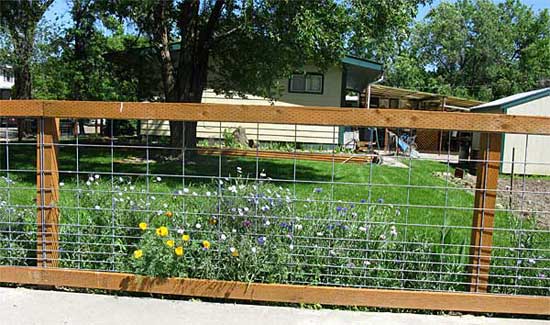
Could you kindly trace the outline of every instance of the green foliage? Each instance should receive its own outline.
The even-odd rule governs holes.
[[[150,162],[147,176],[145,165],[121,163],[122,159],[145,154],[139,149],[130,152],[115,150],[112,167],[110,150],[80,149],[79,170],[99,172],[85,177],[62,173],[60,192],[60,263],[62,267],[111,270],[161,276],[184,276],[245,281],[351,285],[464,291],[468,285],[469,244],[473,195],[462,189],[444,191],[445,181],[432,175],[432,171],[445,171],[447,166],[435,162],[412,161],[411,184],[417,185],[408,199],[404,189],[408,183],[409,169],[375,166],[284,160],[204,158],[194,166],[186,166],[184,185],[179,175],[182,161]],[[545,295],[549,263],[545,249],[549,244],[550,236],[532,220],[498,210],[496,218],[491,272],[499,277],[491,277],[491,292]],[[33,265],[36,252],[35,174],[12,173],[11,178],[0,177],[0,234],[0,264]],[[16,146],[10,149],[11,163],[22,169],[31,170],[36,163],[28,159],[34,146]],[[60,170],[71,170],[75,165],[74,147],[60,146]],[[335,178],[347,185],[340,186],[327,183],[334,167]],[[167,237],[159,237],[155,230],[163,225],[169,228]],[[106,174],[112,169],[135,176],[122,177]],[[259,166],[269,172],[261,171],[259,181],[250,181]],[[218,175],[221,165],[222,179],[204,179],[204,175]],[[297,179],[318,182],[280,182],[291,178]],[[184,248],[183,256],[175,255],[178,245]],[[132,254],[140,248],[143,255],[136,259]],[[149,225],[144,232],[138,226],[142,221]],[[438,208],[446,204],[450,208],[444,213]],[[211,246],[205,251],[203,240],[208,240]],[[174,247],[167,247],[166,240],[174,240]],[[182,234],[190,235],[189,242],[183,241]],[[405,208],[404,204],[428,208]],[[262,236],[267,238],[263,245],[257,239]],[[365,183],[380,184],[368,189]],[[239,256],[233,256],[231,247],[238,251]],[[168,175],[161,179],[150,174]]]
[[[410,39],[403,51],[395,58],[395,65],[389,67],[388,80],[392,85],[486,100],[491,100],[543,86],[550,75],[550,13],[547,9],[537,12],[517,0],[508,0],[498,4],[489,0],[461,0],[453,3],[443,2],[429,12],[425,20],[415,25]]]
[[[11,1],[0,1],[0,45],[4,46],[0,53],[0,59],[7,59],[8,62],[1,62],[13,65],[15,81],[12,98],[27,99],[31,98],[32,84],[30,66],[34,45],[36,28],[43,15],[50,5],[52,4],[53,0],[38,0],[34,1],[20,0],[15,0]],[[10,41],[6,44],[2,44],[2,33]]]
[[[37,46],[40,50],[35,57],[33,67],[34,97],[45,99],[109,100],[136,100],[136,94],[137,80],[131,71],[125,71],[105,59],[104,54],[109,52],[122,50],[131,45],[134,37],[126,34],[122,23],[115,20],[111,17],[102,17],[99,5],[94,0],[82,1],[72,1],[71,13],[72,19],[71,25],[61,28],[50,22],[44,21],[39,27],[39,33],[40,37]]]
[[[163,83],[164,87],[161,97],[170,98],[170,92],[183,93],[175,97],[187,96],[190,88],[194,87],[186,78],[203,69],[191,56],[200,57],[202,63],[208,63],[209,75],[208,86],[220,93],[233,94],[252,94],[276,99],[285,85],[278,82],[309,63],[324,69],[336,64],[345,53],[369,57],[386,58],[395,47],[397,34],[404,35],[407,25],[414,19],[418,5],[430,2],[421,0],[377,1],[370,0],[326,1],[225,1],[220,16],[215,15],[218,2],[208,2],[196,9],[187,2],[181,3],[170,1],[114,1],[104,0],[108,12],[130,20],[139,31],[151,41],[153,55],[146,54],[141,60],[131,59],[136,53],[127,52],[128,59],[118,61],[129,66],[147,59],[148,65],[139,67],[150,72],[142,74],[149,79],[152,75],[158,78],[150,84],[158,90]],[[172,49],[178,49],[180,54],[163,54],[169,58],[161,59],[158,49],[167,46],[167,42],[172,44]],[[196,24],[198,33],[190,33],[187,24]],[[188,44],[198,44],[190,48]],[[205,87],[205,79],[200,87]]]
[[[223,132],[223,139],[224,145],[225,147],[234,148],[239,148],[241,147],[240,143],[239,143],[236,141],[234,136],[230,129],[224,129]]]
[[[417,15],[419,6],[432,3],[432,0],[380,0],[376,1],[368,0],[346,0],[345,4],[348,9],[347,12],[349,19],[348,23],[350,28],[347,41],[347,51],[353,54],[370,58],[374,58],[391,66],[394,58],[403,46],[410,34],[410,26]]]

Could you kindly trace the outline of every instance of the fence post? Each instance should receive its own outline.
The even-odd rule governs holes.
[[[37,123],[37,207],[37,266],[50,267],[57,267],[59,260],[59,236],[58,231],[59,211],[57,204],[59,197],[59,178],[58,171],[57,150],[55,146],[59,139],[59,119],[51,118],[38,118]]]
[[[481,143],[480,162],[478,163],[473,218],[470,248],[470,292],[487,292],[489,276],[495,210],[497,191],[501,154],[501,139],[502,137],[500,133],[481,133]]]

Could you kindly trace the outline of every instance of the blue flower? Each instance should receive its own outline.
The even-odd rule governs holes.
[[[259,245],[264,245],[266,241],[267,238],[265,236],[261,236],[257,238],[257,241]]]
[[[366,199],[362,199],[361,198],[360,203],[365,203],[368,201]]]
[[[314,191],[316,193],[321,193],[322,192],[322,188],[315,188]]]
[[[384,203],[384,199],[382,198],[380,198],[376,201],[380,204],[383,204]]]

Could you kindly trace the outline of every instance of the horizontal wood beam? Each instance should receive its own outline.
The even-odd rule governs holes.
[[[80,270],[3,266],[0,270],[0,282],[37,285],[60,286],[109,290],[215,298],[238,300],[335,305],[362,306],[393,308],[464,311],[471,312],[504,313],[549,315],[550,311],[550,297],[501,295],[472,293],[442,292],[431,292],[333,287],[250,283],[226,281],[173,278],[161,278],[145,277],[131,274],[85,271]]]
[[[30,118],[35,117],[39,117],[43,116],[43,101],[33,100],[0,100],[0,117],[28,117]]]
[[[243,105],[176,103],[97,102],[83,101],[27,101],[14,100],[10,101],[0,101],[0,116],[38,116],[64,118],[96,118],[117,119],[210,121],[233,122],[249,122],[287,124],[354,126],[370,126],[394,128],[409,128],[503,133],[522,133],[550,135],[550,117],[523,116],[496,114],[428,111],[393,109],[366,109],[331,107],[290,107]],[[43,112],[39,110],[43,104]]]
[[[226,156],[271,159],[290,159],[316,161],[335,162],[363,164],[372,161],[373,156],[363,155],[335,154],[312,153],[306,152],[288,152],[264,150],[231,149],[207,147],[205,148],[197,148],[196,152],[201,155],[207,155],[214,156],[221,155]]]

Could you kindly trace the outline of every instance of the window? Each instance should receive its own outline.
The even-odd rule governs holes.
[[[307,73],[303,74],[293,74],[289,81],[289,92],[300,93],[304,93],[323,94],[323,88],[324,78],[323,74],[315,73]]]
[[[9,82],[11,82],[12,77],[11,76],[11,71],[9,70],[2,70],[1,72],[3,75],[4,81]]]
[[[371,97],[370,100],[370,108],[379,108],[380,106],[380,98],[378,97]]]
[[[389,108],[394,108],[392,109],[399,108],[399,99],[393,98],[392,97],[389,101]]]

